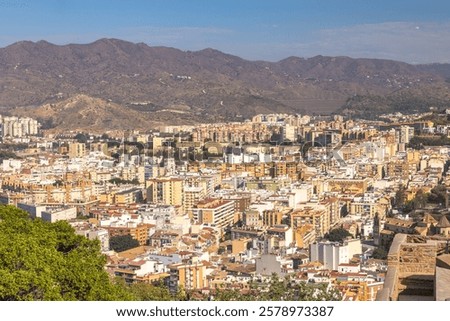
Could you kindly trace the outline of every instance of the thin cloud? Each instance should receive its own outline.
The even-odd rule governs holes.
[[[332,55],[346,55],[354,57],[364,57],[390,59],[415,63],[450,62],[450,23],[426,23],[404,22],[389,22],[377,24],[367,24],[335,29],[322,30],[317,33],[317,40],[311,43],[299,44],[294,48],[298,51],[302,51],[307,55],[321,54]]]
[[[104,37],[121,39],[134,42],[144,42],[152,46],[166,46],[178,48],[182,50],[199,50],[209,47],[250,60],[260,60],[277,61],[290,56],[309,57],[317,55],[340,56],[348,56],[356,58],[374,58],[389,59],[414,63],[450,62],[450,23],[414,22],[388,22],[375,24],[364,24],[332,29],[325,29],[316,31],[312,34],[305,34],[292,30],[289,41],[277,36],[280,29],[278,25],[270,26],[264,39],[253,37],[245,31],[214,27],[170,27],[142,26],[133,28],[110,30],[106,33],[101,32],[62,34],[55,33],[48,35],[29,35],[25,40],[39,40],[43,39],[57,44],[78,43],[88,43]],[[16,41],[12,36],[0,35],[0,44],[7,45]]]
[[[450,23],[387,22],[376,24],[364,24],[333,29],[325,29],[314,32],[313,41],[269,42],[256,39],[238,40],[240,34],[234,30],[215,28],[194,28],[190,27],[176,28],[158,28],[154,27],[140,28],[139,32],[135,33],[136,41],[144,41],[150,44],[158,44],[171,46],[183,49],[195,50],[207,47],[211,47],[252,60],[263,60],[276,61],[290,56],[311,57],[317,55],[340,56],[348,56],[356,58],[373,58],[388,59],[416,63],[450,62]]]

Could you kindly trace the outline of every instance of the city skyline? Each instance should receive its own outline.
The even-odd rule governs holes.
[[[4,31],[0,38],[0,48],[22,40],[44,40],[61,45],[71,43],[89,43],[101,38],[116,38],[134,42],[143,42],[151,46],[162,46],[173,47],[183,50],[200,50],[209,47],[250,60],[260,60],[277,61],[290,56],[311,57],[316,55],[337,56],[348,56],[356,58],[381,58],[416,63],[450,62],[446,54],[450,49],[450,3],[443,1],[426,2],[419,0],[390,2],[386,1],[349,3],[344,1],[329,1],[325,2],[311,1],[247,1],[243,3],[236,1],[135,1],[131,3],[118,1],[103,1],[89,2],[43,1],[36,3],[24,0],[1,0],[0,5],[0,26]]]
[[[450,301],[450,55],[450,3],[443,1],[404,0],[394,1],[293,0],[269,1],[208,0],[61,1],[0,0],[0,183],[0,301],[116,301],[101,317],[326,317],[351,317],[336,301]],[[73,310],[59,305],[42,311],[33,308],[33,318],[44,315],[47,320]],[[22,310],[7,310],[3,314],[24,317]],[[378,313],[368,313],[366,321],[384,316]],[[144,306],[122,304],[117,301],[143,302]],[[159,305],[163,301],[179,301],[171,306]],[[75,308],[75,316],[88,310]],[[241,309],[238,301],[247,301]]]

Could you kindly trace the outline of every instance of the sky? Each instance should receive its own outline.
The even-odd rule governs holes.
[[[101,38],[117,38],[137,43],[143,42],[151,46],[166,46],[191,51],[212,48],[250,60],[276,61],[292,56],[309,58],[317,55],[332,56],[349,56],[355,58],[375,58],[390,59],[412,63],[450,62],[450,1],[446,0],[279,0],[272,1],[256,0],[81,0],[74,1],[57,0],[0,0],[0,48],[22,40],[44,40],[61,45],[71,43],[89,43]]]

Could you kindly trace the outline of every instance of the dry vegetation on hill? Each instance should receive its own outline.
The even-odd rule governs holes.
[[[356,115],[363,114],[366,109],[385,111],[395,110],[400,104],[403,111],[408,111],[408,104],[399,103],[398,99],[409,97],[411,101],[422,101],[410,109],[427,109],[429,104],[444,106],[448,105],[448,65],[427,65],[417,66],[399,62],[375,59],[354,59],[346,57],[328,57],[318,56],[307,59],[291,57],[278,62],[249,61],[211,49],[193,52],[163,47],[151,47],[143,43],[136,44],[114,39],[102,39],[90,44],[57,46],[44,41],[34,42],[21,42],[0,49],[0,106],[14,114],[32,114],[51,125],[70,129],[148,127],[166,123],[175,124],[211,121],[240,120],[258,113],[280,112],[301,113],[323,113],[349,109]]]

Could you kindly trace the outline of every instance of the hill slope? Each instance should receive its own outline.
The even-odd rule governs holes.
[[[440,69],[438,65],[415,66],[400,62],[375,59],[354,59],[346,57],[327,57],[319,56],[307,59],[292,57],[277,62],[249,61],[211,49],[193,52],[163,47],[153,47],[140,43],[136,44],[114,39],[101,39],[93,43],[84,45],[74,44],[59,46],[43,41],[35,42],[22,41],[0,49],[0,105],[7,109],[15,107],[35,107],[63,102],[80,94],[96,98],[126,109],[130,118],[138,117],[158,123],[189,123],[204,121],[239,120],[257,113],[276,112],[320,113],[334,111],[344,105],[349,98],[355,95],[385,96],[400,91],[405,91],[409,95],[420,95],[424,92],[443,100],[447,91],[446,66]],[[113,115],[98,118],[95,126],[108,126],[107,118]],[[79,127],[94,125],[80,120]],[[20,112],[23,108],[14,110]]]
[[[68,130],[88,129],[93,132],[103,132],[107,130],[132,129],[138,129],[143,130],[164,124],[164,122],[159,122],[148,113],[134,111],[120,105],[97,98],[90,97],[82,94],[79,94],[67,99],[53,103],[48,103],[38,107],[19,107],[11,110],[11,113],[20,116],[27,116],[32,115],[42,123],[45,128],[54,128]],[[171,119],[166,116],[166,120]]]

